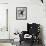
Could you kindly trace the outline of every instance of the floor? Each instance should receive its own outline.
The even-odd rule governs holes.
[[[31,46],[29,43],[22,42],[22,44],[18,46]],[[33,46],[44,46],[40,44],[38,45],[37,43],[36,45],[34,44]]]
[[[11,43],[0,43],[0,46],[16,46],[16,45],[12,45]],[[30,44],[24,42],[23,41],[21,45],[19,44],[18,43],[17,46],[31,46]],[[41,45],[32,45],[35,46],[43,46]]]
[[[17,42],[13,45],[10,43],[0,43],[0,46],[31,46],[30,44],[32,43],[22,41],[21,44],[21,45],[19,44],[21,43]],[[39,45],[35,44],[37,45],[34,44],[33,46],[43,46],[41,44]]]
[[[0,46],[12,46],[11,43],[0,43]]]

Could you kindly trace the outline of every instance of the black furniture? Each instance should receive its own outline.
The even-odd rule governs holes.
[[[27,37],[26,41],[30,41],[31,45],[32,46],[34,42],[35,43],[38,43],[39,45],[40,41],[39,37],[40,29],[40,24],[33,23],[31,24],[27,23],[27,31],[22,31],[20,35],[19,34],[20,38],[20,45],[22,41],[25,41],[24,35],[27,34],[31,35],[32,36],[29,40]]]

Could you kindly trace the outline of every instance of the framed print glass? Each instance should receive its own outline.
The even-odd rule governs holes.
[[[16,7],[16,20],[26,20],[27,18],[27,7]]]

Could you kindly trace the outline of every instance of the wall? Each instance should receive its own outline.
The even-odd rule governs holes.
[[[8,3],[8,0],[0,0],[0,3]]]

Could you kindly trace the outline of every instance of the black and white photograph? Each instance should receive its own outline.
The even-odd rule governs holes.
[[[19,20],[26,20],[27,18],[27,7],[16,7],[16,19]]]
[[[0,0],[0,46],[46,46],[46,0]]]

